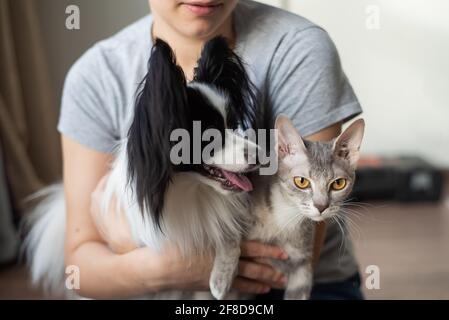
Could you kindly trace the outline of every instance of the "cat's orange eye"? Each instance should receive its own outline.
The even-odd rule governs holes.
[[[294,177],[293,181],[294,181],[295,186],[300,189],[305,189],[309,187],[310,185],[310,181],[307,179],[303,177],[301,177],[297,176],[299,177]]]
[[[333,190],[338,191],[344,189],[346,187],[347,181],[345,178],[339,178],[332,182],[331,187]]]

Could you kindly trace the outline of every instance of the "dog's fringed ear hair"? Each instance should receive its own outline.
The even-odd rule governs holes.
[[[226,39],[222,36],[218,36],[208,41],[205,45],[203,49],[194,74],[194,81],[213,85],[227,95],[230,103],[227,121],[230,126],[235,129],[240,124],[244,130],[250,127],[255,129],[257,126],[256,118],[257,98],[257,90],[249,78],[245,69],[244,64],[238,55],[230,48]]]
[[[164,197],[174,169],[169,157],[171,148],[170,135],[173,130],[179,128],[187,128],[190,120],[188,109],[185,76],[181,68],[177,65],[174,53],[168,44],[158,38],[154,44],[148,66],[148,72],[140,85],[140,91],[136,97],[134,117],[128,133],[127,149],[128,161],[128,181],[134,188],[139,207],[143,213],[149,213],[159,227],[165,198]]]

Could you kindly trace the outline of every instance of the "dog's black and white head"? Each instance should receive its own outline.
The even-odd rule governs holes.
[[[225,39],[221,37],[217,37],[206,43],[198,62],[193,81],[188,84],[181,68],[177,65],[175,56],[168,44],[158,38],[154,44],[149,64],[149,70],[143,82],[136,102],[134,118],[128,134],[127,148],[129,180],[135,191],[137,200],[142,212],[149,212],[158,224],[164,207],[164,197],[171,179],[176,172],[188,171],[194,173],[199,180],[225,196],[237,192],[246,192],[252,189],[251,183],[244,173],[254,168],[253,162],[248,160],[248,149],[256,146],[237,133],[225,129],[241,129],[256,128],[256,95],[255,90],[246,73],[242,61],[229,47]],[[169,140],[174,129],[184,129],[191,134],[190,144],[200,143],[201,153],[210,142],[193,141],[194,122],[201,124],[201,132],[210,129],[218,130],[222,136],[220,147],[207,158],[196,164],[193,160],[194,154],[190,152],[190,163],[175,164],[170,160],[171,149],[177,142]]]

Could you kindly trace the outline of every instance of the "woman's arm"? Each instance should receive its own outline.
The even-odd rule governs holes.
[[[134,295],[148,291],[147,284],[137,276],[144,272],[138,268],[157,268],[157,264],[147,261],[143,264],[144,253],[132,252],[126,255],[117,255],[111,252],[103,242],[95,227],[90,215],[90,197],[101,177],[107,173],[112,156],[89,149],[64,136],[62,138],[64,171],[63,171],[67,213],[66,250],[66,265],[76,265],[80,270],[80,285],[79,294],[88,297],[95,297],[102,298]],[[147,273],[151,275],[156,273]]]
[[[341,132],[342,123],[340,122],[337,123],[314,134],[306,138],[307,140],[314,141],[327,141],[331,140],[337,137]],[[326,232],[326,222],[322,222],[317,224],[315,236],[314,248],[313,252],[313,266],[318,262],[321,250],[324,243]]]
[[[209,277],[212,265],[212,258],[207,256],[203,258],[192,258],[188,261],[182,258],[177,249],[173,248],[166,248],[162,254],[148,248],[139,248],[124,254],[117,254],[111,251],[104,242],[97,230],[90,213],[91,203],[91,195],[100,180],[109,170],[109,164],[112,159],[111,155],[98,152],[84,146],[63,135],[62,139],[64,170],[64,185],[66,198],[67,216],[66,250],[65,257],[66,265],[76,265],[80,271],[80,287],[77,293],[84,297],[97,298],[123,298],[137,296],[166,289],[176,289],[207,290]],[[260,293],[267,290],[267,286],[282,286],[281,275],[271,267],[262,264],[242,262],[239,271],[239,275],[234,284],[234,288],[242,292],[253,293]],[[283,251],[279,248],[252,242],[242,244],[242,255],[249,257],[282,258]]]

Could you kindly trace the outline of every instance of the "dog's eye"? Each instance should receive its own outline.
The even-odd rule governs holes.
[[[309,187],[310,185],[310,181],[307,179],[303,177],[298,177],[300,176],[293,178],[293,181],[296,187],[300,189],[305,189]]]
[[[333,181],[331,185],[331,189],[337,191],[341,190],[345,188],[347,184],[347,180],[343,178],[339,178],[334,181]]]

